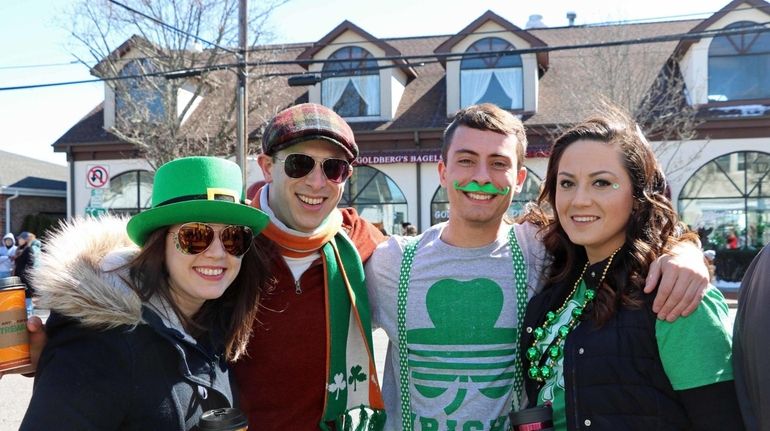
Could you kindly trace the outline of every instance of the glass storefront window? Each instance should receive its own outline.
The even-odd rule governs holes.
[[[150,208],[154,173],[142,170],[123,172],[110,179],[110,183],[109,188],[104,191],[102,207],[115,214],[122,214],[131,215],[136,214],[146,209]]]
[[[770,154],[755,152],[733,152],[719,157],[706,163],[692,175],[683,188],[678,200],[678,208],[681,219],[699,234],[704,250],[716,250],[717,278],[737,283],[750,259],[762,246],[770,242],[769,218],[767,212],[767,206],[770,201]]]
[[[406,221],[408,205],[403,193],[394,181],[389,176],[375,168],[368,166],[357,166],[348,180],[342,197],[338,206],[342,208],[349,207],[355,208],[361,216],[383,230],[389,235],[401,233],[401,223]]]

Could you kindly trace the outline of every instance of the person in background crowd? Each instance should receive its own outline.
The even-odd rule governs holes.
[[[715,260],[716,254],[715,250],[705,250],[703,254],[708,268],[710,277],[710,281],[712,284],[716,282],[716,269]]]
[[[680,242],[698,238],[681,224],[665,192],[665,178],[653,152],[637,125],[617,108],[606,108],[600,115],[576,125],[554,142],[543,187],[530,219],[540,224],[546,250],[553,258],[544,290],[528,303],[519,353],[527,371],[526,387],[530,406],[552,405],[554,429],[639,430],[661,429],[682,430],[743,430],[735,390],[731,361],[731,336],[724,327],[729,312],[723,295],[710,285],[700,306],[690,315],[672,322],[656,320],[652,310],[653,296],[643,294],[644,280],[653,261]],[[703,257],[693,256],[695,263],[703,263]]]
[[[770,312],[770,245],[766,245],[753,260],[742,279],[738,301],[738,308],[734,324],[733,350],[736,386],[742,414],[748,431],[770,430],[770,367],[767,362],[770,357]]]
[[[25,291],[27,305],[28,315],[31,314],[33,299],[35,292],[34,282],[29,279],[29,273],[37,264],[41,249],[41,243],[32,232],[21,232],[18,237],[18,246],[16,251],[15,262],[14,275],[18,276],[26,287],[26,293]]]
[[[16,247],[14,235],[9,232],[4,236],[0,245],[0,278],[8,277],[12,275],[14,268],[14,260],[17,247]]]
[[[244,355],[261,293],[268,287],[268,262],[252,238],[267,225],[267,215],[244,204],[241,171],[234,163],[214,157],[190,157],[169,162],[158,169],[153,184],[152,207],[128,220],[113,217],[80,219],[60,229],[48,243],[40,266],[30,273],[38,288],[39,302],[52,311],[46,325],[48,340],[38,364],[32,398],[20,429],[24,431],[43,430],[141,430],[176,431],[196,429],[203,411],[235,406],[237,398],[226,363]]]

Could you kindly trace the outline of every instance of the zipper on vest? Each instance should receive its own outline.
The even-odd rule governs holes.
[[[303,293],[300,283],[300,280],[298,279],[296,280],[295,281],[295,294],[299,295]]]

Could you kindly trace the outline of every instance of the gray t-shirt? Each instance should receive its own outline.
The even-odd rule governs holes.
[[[411,407],[415,416],[413,430],[507,430],[507,415],[511,409],[514,362],[518,343],[515,281],[512,256],[505,231],[490,245],[477,248],[463,248],[451,246],[439,239],[446,224],[438,224],[423,234],[413,261],[407,302],[406,321],[409,349]],[[390,340],[384,373],[383,394],[388,418],[385,429],[394,431],[401,429],[397,318],[397,295],[401,260],[408,237],[395,236],[379,246],[366,265],[366,274],[374,326],[383,328]],[[514,225],[516,236],[527,266],[528,299],[540,290],[544,251],[542,244],[535,238],[536,228],[531,225]]]

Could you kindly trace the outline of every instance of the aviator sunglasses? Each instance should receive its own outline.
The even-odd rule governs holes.
[[[284,170],[287,175],[292,178],[301,178],[311,173],[315,167],[317,162],[321,163],[322,171],[327,179],[335,183],[341,183],[346,180],[350,169],[350,163],[346,160],[334,158],[327,158],[319,161],[308,155],[300,153],[295,153],[287,155],[284,159],[274,156],[273,157],[284,164]]]
[[[181,253],[189,255],[196,255],[202,253],[207,250],[214,240],[215,231],[213,227],[205,223],[194,222],[182,224],[176,232],[171,232],[174,236],[176,247]],[[219,235],[222,245],[226,252],[234,256],[239,257],[245,254],[251,246],[253,237],[252,230],[247,226],[229,225],[220,231]]]

